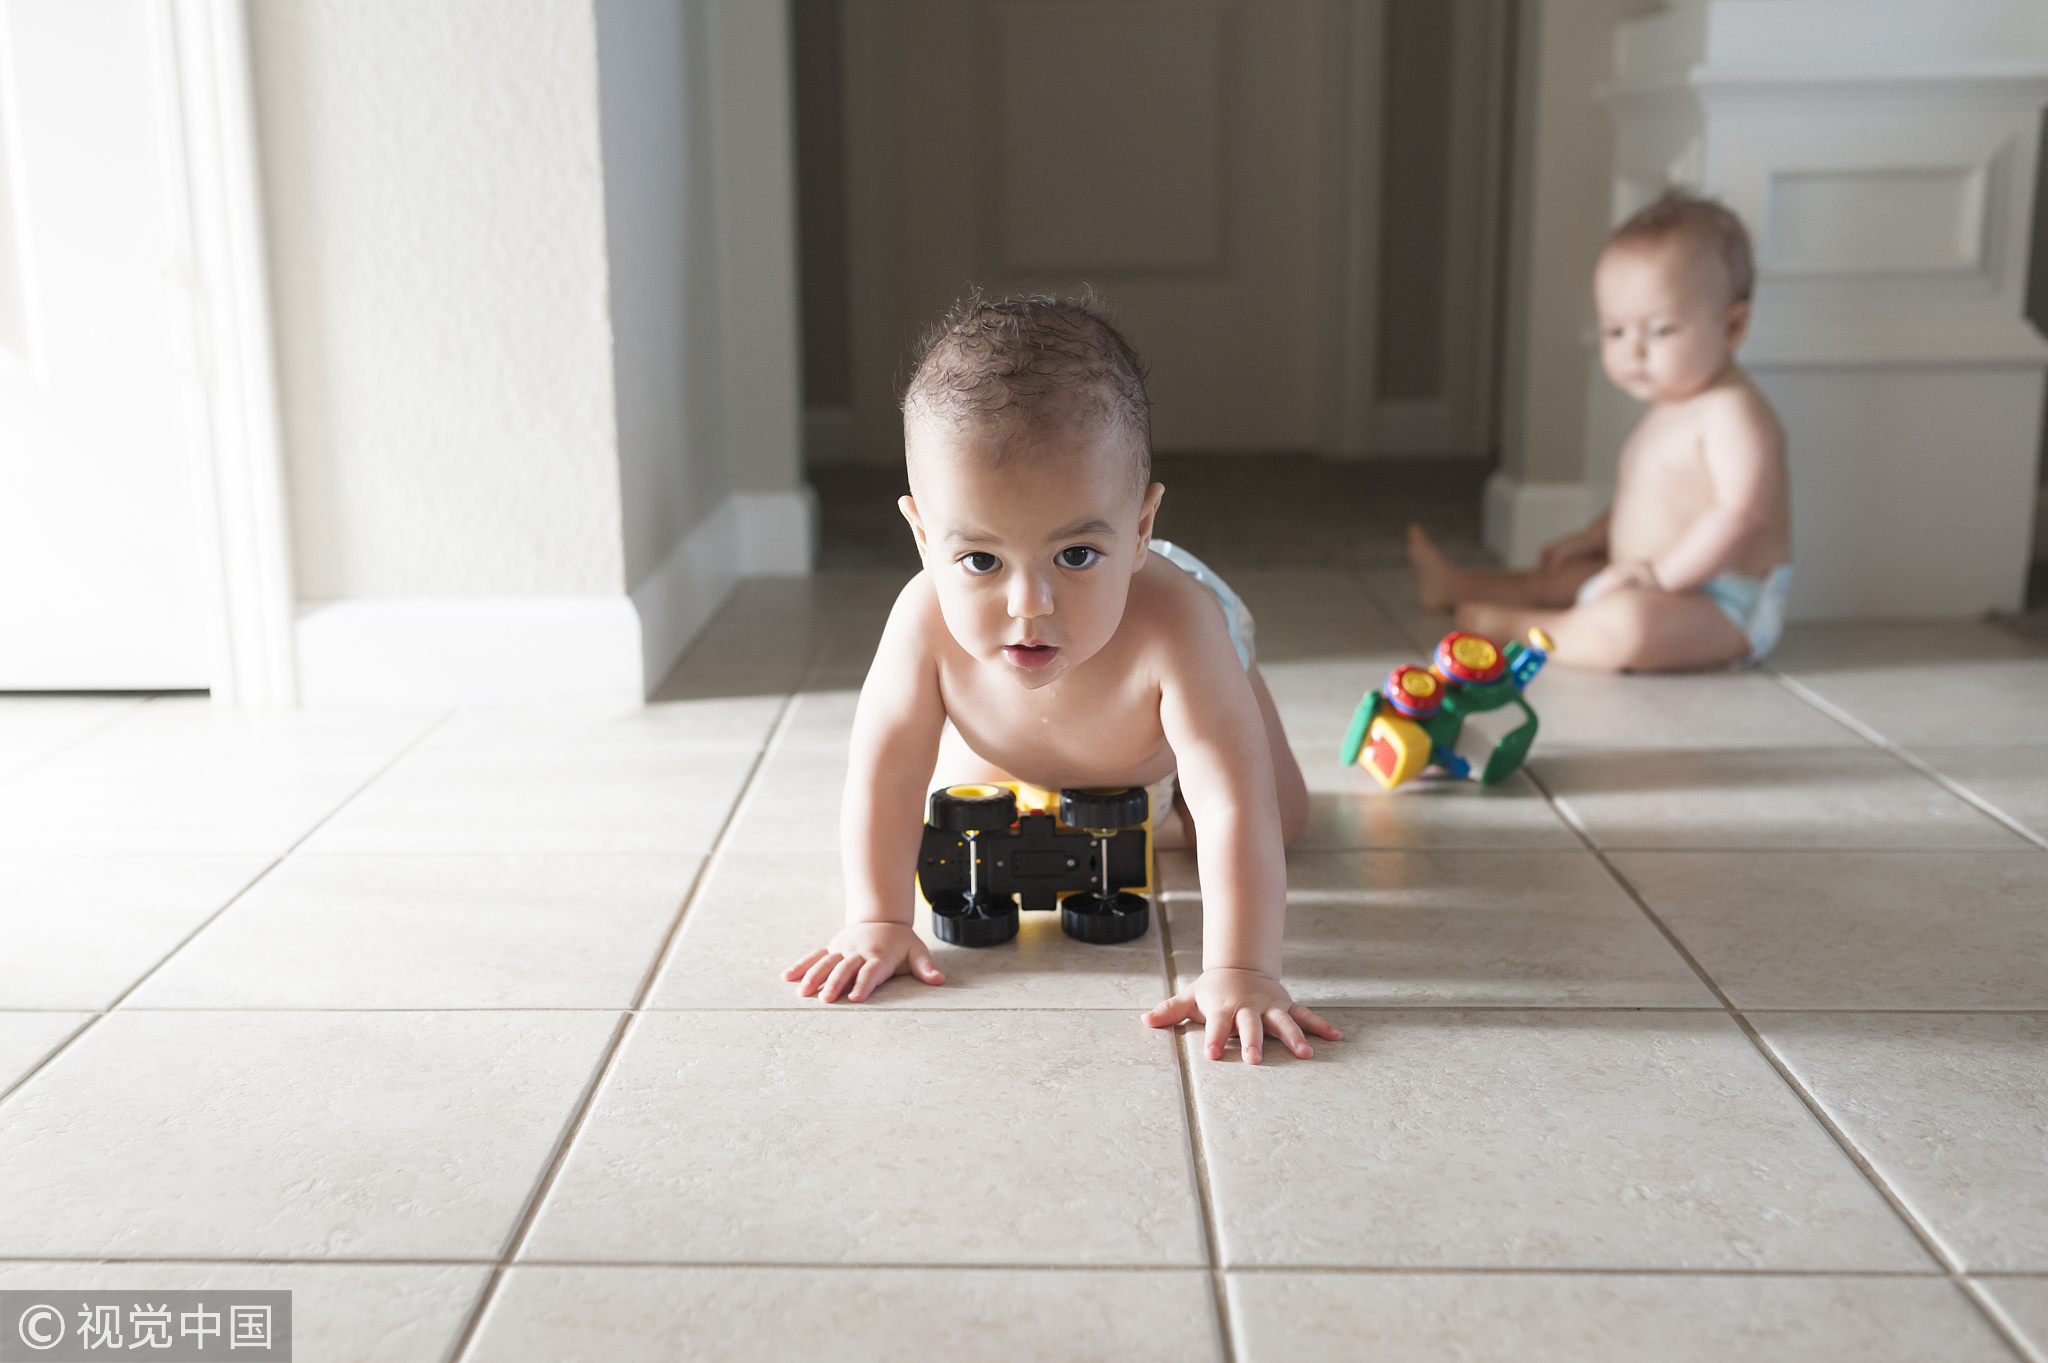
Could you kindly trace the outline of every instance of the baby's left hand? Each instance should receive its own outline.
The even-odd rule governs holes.
[[[1310,1010],[1294,1002],[1280,980],[1259,970],[1220,968],[1206,970],[1193,984],[1141,1016],[1146,1024],[1155,1028],[1172,1027],[1191,1020],[1206,1023],[1206,1057],[1220,1061],[1233,1031],[1240,1037],[1243,1061],[1252,1064],[1261,1063],[1264,1034],[1268,1026],[1297,1058],[1308,1059],[1313,1053],[1303,1030],[1329,1041],[1341,1039],[1341,1031]]]
[[[1631,588],[1655,592],[1663,590],[1649,562],[1612,564],[1593,576],[1581,587],[1579,597],[1580,603],[1590,603],[1616,591]]]

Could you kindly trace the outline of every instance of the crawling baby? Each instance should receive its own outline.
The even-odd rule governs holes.
[[[1671,191],[1615,229],[1597,264],[1594,283],[1604,370],[1617,387],[1649,405],[1622,448],[1612,509],[1581,532],[1547,545],[1532,572],[1462,572],[1415,526],[1408,533],[1425,606],[1456,609],[1459,626],[1504,641],[1539,626],[1554,638],[1553,658],[1570,665],[1603,670],[1678,670],[1760,661],[1777,641],[1791,575],[1790,510],[1784,436],[1774,412],[1733,358],[1748,325],[1754,271],[1748,237],[1738,217],[1717,203]]]
[[[1305,1033],[1335,1040],[1338,1030],[1291,999],[1280,978],[1285,901],[1284,847],[1307,821],[1307,792],[1253,658],[1250,612],[1195,558],[1150,536],[1164,488],[1150,479],[1149,411],[1140,364],[1126,341],[1090,304],[1031,297],[956,305],[922,340],[903,404],[910,493],[899,502],[925,566],[898,597],[856,707],[842,817],[847,925],[784,973],[806,996],[861,1001],[899,972],[936,986],[945,980],[913,926],[915,872],[928,790],[960,783],[1023,781],[1046,789],[1148,785],[1160,816],[1176,778],[1179,795],[1155,826],[1156,845],[1195,845],[1203,894],[1203,973],[1142,1017],[1152,1027],[1204,1022],[1208,1058],[1221,1059],[1235,1034],[1244,1060],[1257,1064],[1268,1029],[1300,1058],[1312,1055]]]

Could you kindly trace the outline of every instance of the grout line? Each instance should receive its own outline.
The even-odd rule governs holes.
[[[1769,672],[1779,685],[1798,698],[1972,806],[2035,846],[2048,850],[2048,839],[2009,815],[1992,803],[1942,772],[1795,679],[1779,672]]]
[[[1433,654],[1434,643],[1421,643],[1410,628],[1404,615],[1389,603],[1372,585],[1367,575],[1371,569],[1362,567],[1347,570],[1360,588],[1411,647],[1425,655]],[[1405,566],[1407,562],[1404,557],[1401,563]]]
[[[597,1096],[613,1072],[627,1040],[640,1018],[647,998],[675,950],[685,918],[707,880],[792,715],[797,691],[786,692],[776,717],[677,910],[665,940],[643,978],[628,1010],[623,1013],[515,1226],[447,1357],[457,1363],[467,1355],[509,1267],[515,1262],[592,1111]]]
[[[720,864],[730,834],[744,811],[769,760],[782,750],[783,740],[794,715],[797,691],[785,697],[725,818],[702,859],[667,934],[628,1010],[635,1016],[647,1011],[668,1012],[694,1011],[683,1009],[647,1009],[646,1002],[661,974],[675,954],[685,918],[715,866]],[[708,1011],[743,1011],[739,1010],[703,1010]]]
[[[41,767],[61,755],[69,752],[139,713],[152,701],[161,697],[153,695],[135,698],[130,704],[61,742],[55,747],[31,759],[24,765],[0,774],[0,784],[10,783]]]
[[[222,1264],[244,1266],[320,1267],[327,1266],[478,1267],[488,1267],[497,1261],[489,1258],[461,1257],[436,1258],[415,1256],[384,1258],[354,1256],[297,1258],[291,1257],[215,1255],[211,1256],[77,1255],[41,1254],[37,1255],[0,1255],[0,1264],[34,1264],[51,1263],[101,1265],[155,1265]]]
[[[1895,1213],[1947,1277],[1972,1302],[2006,1346],[2023,1359],[2030,1356],[2020,1339],[1992,1312],[1930,1226],[1926,1226],[1818,1100],[1719,985],[1677,935],[1651,907],[1646,897],[1614,864],[1567,806],[1560,804],[1543,781],[1532,773],[1531,778],[1614,880],[1710,992],[1754,1048]]]
[[[1496,1277],[1662,1277],[1666,1278],[1936,1281],[1949,1276],[1938,1269],[1906,1270],[1638,1266],[1546,1266],[1303,1263],[1245,1264],[1228,1268],[1229,1275],[1281,1277],[1306,1273],[1380,1277],[1447,1276]],[[994,1273],[1209,1273],[1202,1265],[1182,1263],[982,1262],[619,1259],[609,1260],[534,1258],[519,1261],[519,1267],[567,1269],[689,1269],[872,1272],[924,1272],[948,1270]],[[495,1267],[500,1260],[474,1257],[312,1258],[210,1256],[0,1255],[0,1264],[213,1265],[300,1267]],[[2043,1274],[2001,1270],[1972,1276],[1993,1281],[2039,1281]]]
[[[2001,843],[1987,844],[1954,843],[1939,845],[1921,845],[1894,842],[1882,846],[1808,843],[1793,845],[1712,843],[1690,844],[1606,844],[1604,850],[1623,855],[1646,854],[1734,854],[1763,855],[1851,854],[1875,856],[1900,855],[1963,855],[1978,856],[2001,853],[2019,853],[2028,850]]]
[[[459,1360],[466,1351],[517,1250],[528,1235],[544,1200],[566,1163],[568,1151],[581,1130],[635,1020],[632,1012],[621,1012],[603,1050],[553,1148],[539,1180],[525,1204],[501,1255],[490,1263],[490,1271],[447,1357]]]
[[[0,1090],[1,1106],[110,1013],[115,1010],[219,918],[256,888],[303,844],[448,721],[455,711],[449,710],[427,726],[393,756],[271,860],[267,865],[166,952],[147,970],[103,1008],[94,1010],[94,1016],[5,1090]]]
[[[724,1008],[701,1005],[663,1009],[606,1003],[602,1005],[513,1005],[418,1003],[404,1007],[333,1007],[329,1009],[296,1009],[292,1007],[213,1007],[204,1004],[185,1007],[130,1007],[122,1013],[330,1013],[622,1013],[744,1013],[776,1018],[791,1015],[822,1015],[816,1002],[782,1005],[730,1005]],[[987,1005],[972,1003],[937,1005],[899,1008],[878,1007],[871,1012],[887,1016],[899,1013],[1112,1013],[1123,1016],[1131,1006],[1097,1002],[1067,1008],[1052,1002],[1045,1005]],[[11,1013],[92,1013],[93,1009],[0,1009],[0,1015]],[[2045,1009],[1957,1009],[1969,1013],[2039,1013]],[[869,1017],[870,1009],[839,1010],[830,1017]],[[1664,1009],[1673,1013],[1696,1013],[1713,1009]],[[1867,1013],[1873,1009],[1838,1009],[1850,1013]],[[1633,1014],[1656,1009],[1619,1009]],[[1899,1009],[1875,1009],[1881,1013]],[[837,1010],[839,1005],[822,1005]]]
[[[1167,1038],[1174,1051],[1176,1073],[1183,1100],[1184,1130],[1198,1197],[1198,1204],[1211,1287],[1221,1363],[1235,1363],[1235,1349],[1225,1273],[1223,1268],[1207,1162],[1187,1049],[1183,1044],[1183,1027],[1174,1027]],[[1160,950],[1165,961],[1171,995],[1173,950],[1170,929],[1162,905],[1157,915]]]
[[[627,1010],[637,1015],[741,1015],[779,1018],[823,1014],[814,1006],[710,1006],[622,1008],[618,1005],[588,1006],[423,1005],[396,1007],[127,1007],[123,1013],[343,1015],[480,1013],[495,1014],[612,1014]],[[1636,1013],[1679,1014],[1724,1011],[1719,1005],[1558,1003],[1528,1002],[1508,1003],[1395,1001],[1340,1001],[1320,1006],[1361,1012],[1550,1013]],[[1911,1007],[1870,1007],[1772,1006],[1745,1010],[1758,1015],[1920,1016],[2048,1016],[2048,1008],[2034,1005],[1933,1008]],[[897,1016],[928,1013],[996,1013],[1125,1016],[1129,1005],[1034,1006],[930,1005],[893,1010],[880,1006],[872,1015]],[[91,1009],[0,1009],[0,1016],[99,1016]],[[839,1011],[831,1016],[870,1017],[867,1011]]]
[[[2028,1333],[2012,1320],[2004,1308],[1988,1294],[1984,1286],[1972,1277],[1965,1276],[1957,1279],[1957,1285],[1964,1294],[1990,1322],[1994,1331],[2027,1363],[2042,1363],[2048,1356],[2034,1345]]]
[[[2025,850],[2001,843],[1975,845],[1960,843],[1918,845],[1893,841],[1884,845],[1832,844],[1643,843],[1605,844],[1606,850],[1624,854],[1647,853],[1676,854],[1719,853],[1775,854],[1848,853],[1877,855],[1980,854],[2001,851],[2016,852]],[[1456,856],[1582,856],[1583,847],[1454,844],[1372,845],[1348,848],[1326,847],[1304,848],[1297,845],[1287,848],[1289,855],[1354,856],[1390,853]],[[1166,892],[1177,900],[1190,899],[1199,902],[1199,889]]]

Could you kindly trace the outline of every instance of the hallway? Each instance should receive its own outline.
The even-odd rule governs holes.
[[[835,818],[854,694],[899,575],[856,571],[745,582],[649,707],[237,713],[186,698],[0,699],[0,1287],[293,1288],[301,1360],[776,1358],[1372,1358],[1961,1360],[2048,1356],[2048,1192],[2039,1157],[2048,1093],[2048,649],[1983,624],[1795,627],[1771,672],[1643,680],[1546,672],[1530,690],[1545,727],[1527,774],[1494,791],[1445,785],[1384,795],[1333,755],[1358,694],[1434,640],[1400,569],[1242,568],[1231,577],[1259,615],[1261,659],[1315,794],[1312,829],[1290,856],[1289,984],[1347,1031],[1309,1063],[1207,1064],[1135,1020],[1200,953],[1199,888],[1185,858],[1166,857],[1163,923],[1130,947],[1082,947],[1032,918],[1015,944],[979,954],[939,946],[944,988],[898,979],[861,1007],[803,1002],[777,972],[839,919]]]

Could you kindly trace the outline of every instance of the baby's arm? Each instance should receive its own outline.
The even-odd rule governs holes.
[[[1678,594],[1694,592],[1736,560],[1746,542],[1773,522],[1783,483],[1779,443],[1776,434],[1738,393],[1729,393],[1703,411],[1702,454],[1713,493],[1713,504],[1696,518],[1670,547],[1652,561],[1611,565],[1589,583],[1583,598],[1590,601],[1627,586]]]
[[[811,952],[785,971],[785,980],[801,981],[801,995],[860,1002],[890,977],[908,971],[932,986],[945,982],[926,945],[915,933],[912,888],[921,839],[927,786],[936,762],[945,715],[933,658],[926,647],[918,582],[899,599],[860,694],[853,727],[841,822],[842,855],[846,881],[847,921],[825,948]]]
[[[1602,514],[1586,528],[1545,545],[1541,550],[1538,567],[1545,569],[1560,567],[1580,560],[1604,558],[1608,550],[1610,510]]]
[[[1195,983],[1144,1015],[1150,1026],[1173,1026],[1192,1019],[1206,1022],[1206,1056],[1219,1061],[1233,1032],[1240,1036],[1243,1060],[1258,1064],[1268,1027],[1301,1059],[1313,1055],[1303,1031],[1337,1040],[1338,1030],[1291,998],[1281,981],[1286,870],[1272,763],[1258,702],[1219,622],[1210,630],[1175,631],[1172,666],[1162,681],[1161,720],[1176,759],[1180,784],[1199,834],[1196,853],[1203,892],[1204,971]]]
[[[1702,437],[1704,462],[1714,491],[1714,505],[1699,516],[1670,548],[1648,565],[1657,585],[1670,593],[1692,592],[1730,566],[1750,538],[1771,525],[1782,487],[1781,460],[1776,435],[1736,392],[1705,410]]]

